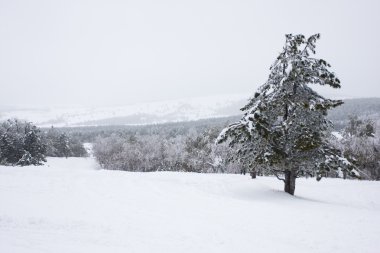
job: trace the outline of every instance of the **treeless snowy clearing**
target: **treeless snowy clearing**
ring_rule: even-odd
[[[81,252],[239,252],[336,252],[380,252],[379,242],[380,228],[380,182],[370,182],[335,179],[324,179],[320,182],[310,179],[297,179],[296,197],[283,193],[283,182],[271,177],[259,177],[252,181],[248,175],[206,174],[167,172],[144,173],[100,170],[93,158],[48,158],[48,164],[40,167],[0,167],[0,252]]]

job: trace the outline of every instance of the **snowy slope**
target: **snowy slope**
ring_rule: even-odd
[[[274,178],[261,177],[252,181],[248,176],[234,175],[161,172],[157,173],[134,173],[100,170],[92,158],[49,158],[47,165],[40,167],[0,167],[0,252],[66,252],[166,252],[261,252],[327,252],[341,253],[358,252],[380,252],[378,240],[380,231],[380,182],[345,181],[338,179],[328,179],[317,182],[312,179],[301,179],[297,181],[296,198],[282,192],[282,183]]]
[[[170,122],[186,121],[217,117],[236,115],[240,113],[239,109],[243,106],[248,98],[248,95],[228,95],[183,99],[126,105],[125,106],[103,107],[59,107],[49,108],[17,109],[0,111],[0,121],[10,118],[19,118],[31,121],[40,126],[46,126],[48,127],[52,125],[60,127],[65,126],[111,125],[130,124],[148,124]]]

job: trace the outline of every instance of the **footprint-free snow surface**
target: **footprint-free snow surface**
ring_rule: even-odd
[[[297,181],[296,196],[291,196],[282,192],[283,183],[275,178],[263,177],[251,181],[250,176],[218,174],[203,174],[170,172],[136,173],[100,170],[92,158],[49,158],[46,165],[38,167],[0,167],[0,252],[8,253],[35,252],[60,253],[83,252],[148,252],[182,252],[233,252],[237,253],[252,252],[303,252],[362,252],[380,252],[380,182],[327,179],[317,182],[313,179],[301,179]]]

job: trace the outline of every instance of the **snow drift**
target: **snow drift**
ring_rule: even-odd
[[[282,192],[283,184],[274,178],[262,177],[252,181],[249,176],[220,174],[202,174],[169,172],[135,173],[101,170],[92,158],[49,158],[46,166],[34,167],[0,167],[0,252],[7,252],[166,252],[343,252],[379,252],[378,236],[380,232],[380,182],[327,179],[317,182],[313,179],[298,179],[296,197]]]

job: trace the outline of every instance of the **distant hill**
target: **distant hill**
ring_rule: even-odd
[[[343,100],[344,104],[334,109],[329,112],[328,118],[333,121],[335,125],[338,129],[343,127],[347,122],[350,115],[356,115],[361,118],[371,119],[375,121],[380,121],[380,98],[361,98],[359,99],[349,99]]]
[[[154,124],[172,122],[193,121],[201,119],[225,117],[239,114],[239,110],[245,103],[247,99],[247,95],[227,95],[223,96],[203,97],[198,98],[184,99],[145,103],[108,107],[72,107],[25,109],[15,109],[5,110],[0,108],[0,120],[3,120],[14,117],[31,121],[39,126],[46,127],[53,125],[57,127],[92,126],[123,125],[137,125]]]
[[[21,119],[31,121],[42,127],[49,127],[53,125],[57,127],[98,126],[135,125],[139,125],[160,124],[174,122],[185,122],[206,119],[226,118],[232,116],[240,116],[242,113],[239,109],[247,102],[247,95],[227,95],[225,96],[220,96],[173,100],[167,101],[136,104],[112,107],[87,107],[53,108],[24,109],[0,108],[0,121],[15,117]],[[370,118],[376,121],[380,120],[380,98],[362,98],[360,99],[345,99],[343,105],[330,111],[328,116],[335,124],[338,129],[344,126],[350,115],[357,115],[363,118]]]

